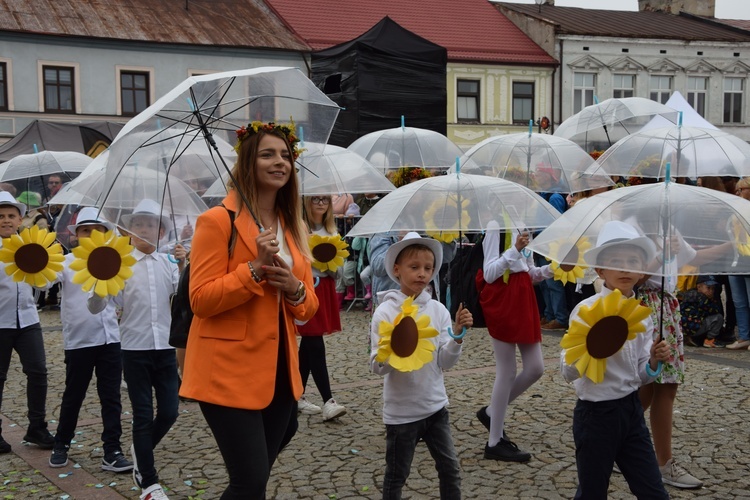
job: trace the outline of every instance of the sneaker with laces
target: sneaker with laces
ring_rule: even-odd
[[[314,414],[321,413],[321,407],[309,402],[303,395],[298,402],[298,413],[307,414]]]
[[[737,340],[731,344],[726,346],[726,349],[735,350],[741,350],[750,348],[750,340]]]
[[[497,444],[491,447],[487,444],[485,445],[484,458],[501,461],[514,462],[528,462],[531,458],[531,454],[519,449],[517,445],[510,440],[502,438]]]
[[[660,467],[660,471],[662,475],[662,479],[664,483],[682,489],[693,489],[702,488],[703,482],[691,475],[682,467],[673,460],[675,459],[670,459],[665,465]]]
[[[326,421],[334,419],[346,414],[347,410],[344,406],[340,405],[331,397],[324,405],[322,409],[323,419]]]
[[[158,483],[147,487],[148,488],[143,489],[140,496],[140,500],[168,500],[168,497],[165,492],[162,486]]]
[[[49,459],[49,466],[53,468],[58,468],[65,467],[68,463],[68,455],[69,445],[55,445],[53,449],[52,453]]]
[[[55,443],[54,438],[47,428],[45,422],[44,427],[29,428],[26,434],[23,438],[24,441],[37,445],[40,449],[53,449]]]
[[[131,471],[134,467],[133,463],[127,459],[121,451],[119,450],[106,455],[102,458],[101,467],[102,470],[119,473]]]
[[[703,343],[703,347],[708,348],[715,348],[719,347],[717,344],[715,339],[705,339]]]
[[[135,451],[134,445],[131,445],[130,450],[133,465],[132,472],[133,481],[138,488],[142,488],[142,476],[139,471]]]

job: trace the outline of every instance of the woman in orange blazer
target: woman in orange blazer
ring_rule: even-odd
[[[238,159],[232,171],[231,188],[221,207],[216,207],[198,217],[191,252],[190,301],[194,315],[186,350],[185,368],[180,394],[198,401],[220,449],[229,473],[229,485],[221,498],[264,498],[270,471],[278,453],[289,441],[297,429],[297,401],[302,393],[294,320],[306,321],[313,317],[319,305],[313,287],[310,258],[297,181],[293,166],[297,151],[293,125],[264,124],[254,122],[238,131]],[[235,213],[234,223],[236,237],[230,245],[233,232],[227,210]]]

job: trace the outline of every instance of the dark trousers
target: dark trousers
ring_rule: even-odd
[[[330,386],[329,373],[327,369],[326,352],[323,336],[301,336],[299,350],[299,364],[303,387],[306,387],[309,376],[311,374],[324,402],[332,398],[332,394]]]
[[[609,401],[595,402],[578,400],[574,411],[573,432],[576,449],[576,460],[579,484],[575,499],[606,499],[609,481],[615,461],[627,481],[631,491],[639,500],[648,499],[668,499],[669,497],[664,487],[649,432],[646,426],[644,415],[637,391],[623,398]]]
[[[64,356],[66,367],[65,389],[63,394],[57,430],[55,437],[55,444],[69,446],[76,428],[80,410],[86,395],[92,376],[96,373],[96,385],[101,407],[101,413],[103,425],[102,439],[105,456],[121,449],[120,438],[122,434],[121,419],[122,406],[121,399],[122,356],[120,342],[77,349],[65,350]]]
[[[27,401],[29,425],[29,429],[47,428],[46,416],[47,376],[46,359],[41,328],[39,323],[24,328],[10,329],[0,329],[0,409],[2,405],[2,396],[13,349],[17,352],[21,363],[23,372],[27,378]]]
[[[133,414],[133,443],[139,471],[142,477],[141,484],[143,489],[160,481],[155,468],[153,450],[176,421],[178,414],[178,378],[176,357],[174,349],[160,350],[132,351],[122,350],[123,367]],[[157,409],[156,416],[154,415],[152,390],[156,398]]]
[[[222,500],[266,499],[265,492],[271,469],[280,451],[289,443],[297,429],[297,405],[292,393],[288,372],[288,366],[283,344],[284,335],[282,326],[278,357],[274,397],[267,408],[260,410],[252,410],[233,408],[200,402],[200,408],[214,436],[223,458],[229,475],[229,485],[221,496]]]
[[[460,470],[450,431],[449,414],[447,409],[443,408],[431,416],[421,420],[405,424],[391,425],[386,425],[386,468],[383,486],[383,499],[402,499],[402,489],[409,475],[416,447],[420,439],[424,441],[430,453],[434,460],[439,479],[440,499],[461,499],[461,486]]]

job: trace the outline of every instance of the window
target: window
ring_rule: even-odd
[[[7,68],[7,64],[3,62],[0,62],[0,111],[8,111],[8,83]]]
[[[687,101],[696,112],[701,116],[705,118],[705,109],[707,90],[707,77],[688,77],[687,88]]]
[[[120,71],[120,87],[122,107],[122,116],[134,116],[148,107],[150,103],[149,88],[149,73],[129,71]]]
[[[528,124],[529,120],[533,120],[534,108],[534,82],[513,82],[513,124]]]
[[[43,66],[44,98],[44,111],[56,113],[65,113],[74,112],[75,108],[74,77],[74,69],[71,67],[49,66]]]
[[[613,98],[625,98],[634,97],[635,79],[635,75],[619,74],[615,74],[613,82]]]
[[[596,75],[591,73],[574,73],[573,104],[573,114],[580,112],[583,108],[594,104],[594,98],[596,82]]]
[[[724,100],[723,119],[724,123],[743,123],[742,114],[744,82],[743,78],[726,78],[724,81]]]
[[[668,76],[650,76],[650,99],[665,105],[671,94],[672,86],[672,77]]]
[[[479,122],[479,80],[457,80],[457,122]]]

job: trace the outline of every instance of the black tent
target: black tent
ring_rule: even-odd
[[[0,146],[0,162],[7,161],[21,154],[30,154],[43,151],[73,151],[89,155],[95,156],[109,145],[123,126],[123,124],[112,122],[90,122],[80,123],[48,122],[36,120],[19,132],[13,139]],[[35,144],[37,151],[33,150]]]
[[[312,81],[342,108],[329,140],[331,144],[346,147],[359,137],[374,131],[398,127],[403,115],[408,126],[432,130],[445,135],[447,127],[446,108],[446,76],[447,50],[407,30],[388,17],[385,17],[372,28],[354,40],[312,54]]]

